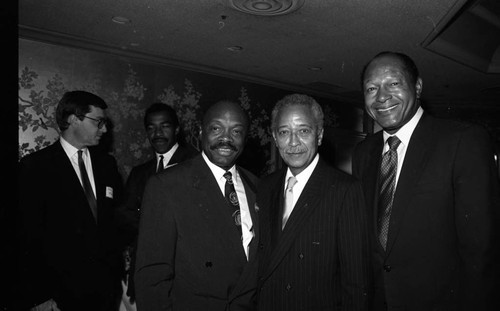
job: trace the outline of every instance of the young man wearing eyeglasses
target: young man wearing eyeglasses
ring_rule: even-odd
[[[107,106],[103,99],[91,93],[80,91],[72,91],[64,94],[56,109],[56,120],[61,132],[60,139],[48,147],[24,157],[19,164],[19,220],[17,224],[19,243],[19,282],[18,286],[19,298],[17,305],[20,309],[45,310],[112,310],[117,304],[119,292],[120,255],[119,248],[114,239],[113,219],[114,211],[122,194],[122,182],[114,158],[95,149],[102,137],[108,131],[105,110]]]

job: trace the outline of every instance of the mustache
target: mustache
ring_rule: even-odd
[[[303,153],[307,151],[307,149],[303,148],[289,148],[283,151],[288,154],[296,154]]]
[[[218,143],[211,145],[210,144],[210,149],[212,150],[220,148],[228,148],[234,151],[238,151],[238,148],[230,142],[218,142]]]

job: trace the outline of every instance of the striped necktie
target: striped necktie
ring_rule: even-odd
[[[383,155],[380,173],[380,192],[378,208],[378,229],[379,233],[378,236],[380,242],[385,251],[386,248],[390,216],[392,211],[392,207],[394,195],[396,177],[397,167],[397,149],[401,141],[396,136],[392,136],[387,139],[389,150]]]

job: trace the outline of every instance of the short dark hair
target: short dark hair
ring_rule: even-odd
[[[211,105],[207,107],[203,114],[202,123],[202,128],[204,129],[205,127],[210,121],[211,114],[214,109],[219,109],[220,106],[231,106],[235,108],[236,110],[240,112],[245,122],[245,126],[247,131],[250,127],[250,120],[248,114],[239,103],[233,100],[231,100],[224,99],[218,101]]]
[[[144,122],[144,126],[147,127],[147,124],[146,124],[148,116],[153,113],[160,112],[164,112],[170,117],[173,122],[173,125],[176,129],[179,125],[179,121],[175,110],[170,106],[164,103],[153,103],[146,109],[143,122]]]
[[[300,106],[304,106],[310,108],[312,112],[316,122],[317,129],[322,129],[324,122],[324,114],[321,107],[313,97],[303,94],[292,94],[284,97],[276,103],[272,111],[271,124],[271,130],[274,132],[277,128],[276,120],[278,115],[279,111],[286,107],[297,105]]]
[[[410,79],[409,83],[415,84],[418,78],[420,77],[418,69],[415,63],[409,56],[405,54],[400,52],[388,51],[383,51],[374,56],[368,63],[366,63],[362,70],[361,75],[361,85],[363,86],[365,76],[367,67],[376,59],[386,56],[392,56],[398,59],[402,62],[404,69],[408,74]]]
[[[108,107],[104,100],[100,97],[96,95],[85,91],[78,90],[66,92],[60,100],[56,109],[56,121],[61,131],[65,130],[69,127],[69,123],[67,121],[68,117],[73,114],[81,120],[83,120],[85,114],[89,113],[91,109],[90,106],[98,107],[104,110]]]

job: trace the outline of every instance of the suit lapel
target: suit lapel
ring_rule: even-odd
[[[252,240],[249,245],[249,255],[248,261],[254,260],[258,246],[259,228],[258,216],[255,210],[256,196],[256,191],[255,186],[246,175],[245,172],[237,167],[238,172],[243,183],[248,206],[252,221],[252,229],[254,234],[254,238]]]
[[[183,154],[183,150],[182,146],[179,145],[177,149],[172,156],[168,163],[168,167],[169,166],[179,163],[181,161],[182,161]]]
[[[106,186],[110,186],[104,184],[104,180],[107,180],[103,176],[108,169],[103,165],[101,160],[97,152],[93,152],[89,149],[91,157],[92,171],[95,185],[96,189],[97,211],[97,224],[99,224],[99,219],[101,218],[104,201],[106,197]],[[92,212],[89,205],[88,209],[93,219],[94,219]]]
[[[231,293],[229,299],[232,299],[238,295],[243,289],[248,288],[246,285],[249,281],[256,284],[256,275],[257,263],[256,259],[259,239],[260,234],[259,227],[258,216],[255,210],[256,194],[255,186],[242,170],[237,168],[244,186],[246,198],[252,221],[254,236],[249,245],[249,251],[248,262],[246,263],[235,287]],[[239,247],[243,252],[243,256],[245,255],[240,240],[239,242]]]
[[[418,181],[428,158],[429,151],[433,147],[430,141],[432,137],[430,119],[424,114],[415,129],[411,137],[409,146],[407,150],[395,192],[389,230],[387,246],[387,253],[388,255],[397,238],[398,233],[401,227],[402,220],[409,204],[405,198],[411,198],[413,189]]]
[[[286,255],[296,237],[300,233],[303,226],[320,202],[321,198],[321,194],[324,190],[322,180],[324,180],[324,163],[321,159],[318,163],[301,194],[290,216],[284,229],[273,247],[269,264],[265,277],[273,271]],[[281,230],[281,214],[276,213],[271,218],[273,230]],[[274,195],[273,203],[282,204],[283,199],[278,197],[283,197],[283,187],[278,189],[274,189],[278,196]],[[279,208],[271,207],[271,211],[282,210],[281,204]],[[282,187],[284,183],[284,175],[280,182]]]
[[[235,232],[234,223],[230,216],[228,204],[224,197],[212,172],[200,154],[196,159],[194,172],[196,172],[192,177],[192,185],[194,190],[199,193],[199,199],[203,201],[203,210],[198,212],[205,214],[206,224],[210,230],[218,232],[219,236],[218,243],[225,243],[229,249],[233,250],[232,254],[227,254],[246,261],[246,257],[240,239]]]
[[[91,223],[95,224],[94,218],[86,197],[83,188],[76,172],[71,162],[59,141],[54,144],[55,149],[54,156],[54,160],[57,162],[55,166],[60,166],[61,167],[60,171],[62,180],[67,180],[69,175],[71,176],[65,185],[67,185],[67,189],[75,189],[71,191],[73,191],[79,195],[79,197],[75,199],[75,204],[72,204],[77,208],[84,209],[86,214],[92,221]],[[94,172],[94,177],[96,185],[97,199],[98,211],[99,209],[99,192],[97,191],[99,188]],[[93,171],[95,172],[98,168],[94,168],[94,161],[92,158]],[[77,206],[76,202],[80,202]]]
[[[377,222],[378,212],[379,184],[379,178],[383,146],[383,138],[382,131],[381,131],[375,135],[378,135],[375,140],[375,142],[371,145],[367,154],[368,159],[366,165],[366,169],[362,178],[367,202],[370,207],[368,210],[371,216],[370,218],[372,223],[372,233],[377,237],[378,220]]]

